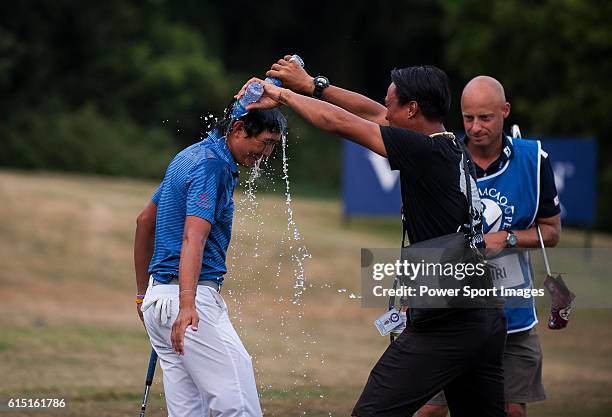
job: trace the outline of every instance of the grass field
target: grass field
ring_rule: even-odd
[[[69,404],[64,410],[27,412],[0,408],[0,416],[134,416],[138,414],[150,345],[133,306],[134,284],[132,261],[132,241],[136,216],[154,189],[154,183],[47,174],[28,174],[0,170],[0,252],[3,262],[0,272],[0,397],[5,405],[9,398],[65,398]],[[293,199],[294,216],[303,240],[297,243],[288,237],[284,196],[258,195],[254,203],[237,194],[235,229],[228,263],[230,269],[223,291],[235,324],[254,359],[262,405],[267,416],[348,416],[372,366],[385,348],[388,340],[379,336],[372,324],[381,310],[364,308],[350,294],[360,294],[360,248],[396,247],[400,237],[396,220],[356,220],[345,226],[338,201]],[[530,408],[530,416],[612,416],[612,310],[576,309],[569,328],[557,334],[539,325],[544,353],[544,377],[549,399]],[[304,243],[313,257],[305,261],[306,289],[298,305],[291,304],[296,264],[290,259]],[[147,416],[166,416],[161,375],[158,368]],[[581,232],[565,230],[562,244],[575,247],[583,241]],[[593,245],[612,248],[612,238],[596,234]]]

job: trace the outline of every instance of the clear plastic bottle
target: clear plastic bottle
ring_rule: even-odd
[[[248,85],[246,90],[243,96],[238,100],[237,100],[232,112],[232,117],[239,118],[247,114],[249,112],[246,108],[248,105],[256,102],[260,99],[264,92],[264,87],[258,82],[253,82]]]
[[[256,81],[248,85],[244,95],[236,102],[232,111],[232,117],[236,119],[248,114],[247,106],[258,101],[264,93],[264,89],[262,85]],[[264,80],[280,87],[282,86],[282,82],[276,78],[268,77]],[[304,61],[296,53],[291,57],[290,61],[296,61],[304,68]]]

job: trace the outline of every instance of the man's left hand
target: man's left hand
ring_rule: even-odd
[[[264,88],[264,93],[258,102],[248,105],[247,110],[255,109],[257,108],[268,109],[277,107],[283,104],[281,100],[283,92],[288,93],[289,91],[255,77],[247,81],[238,93],[234,97],[239,100],[244,94],[249,84],[256,82],[261,84]]]
[[[172,327],[171,338],[173,348],[176,353],[180,355],[184,355],[184,341],[186,329],[190,324],[193,331],[198,331],[199,316],[194,304],[190,304],[184,307],[180,307],[178,315]]]

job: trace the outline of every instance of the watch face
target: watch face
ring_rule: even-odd
[[[509,247],[515,247],[518,241],[517,237],[513,234],[509,234],[507,238],[507,243]]]
[[[325,77],[319,76],[315,78],[314,83],[315,81],[315,86],[322,88],[324,88],[328,86],[329,82]]]

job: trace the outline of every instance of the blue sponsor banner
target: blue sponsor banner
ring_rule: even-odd
[[[596,218],[596,177],[597,143],[594,139],[544,138],[542,142],[543,148],[548,154],[553,168],[562,211],[562,220],[564,224],[587,226],[594,225]],[[379,216],[384,215],[399,216],[401,205],[399,172],[390,170],[387,159],[349,141],[344,141],[343,158],[343,199],[345,216]]]
[[[562,223],[570,225],[593,226],[596,220],[597,194],[597,142],[593,139],[557,138],[546,138],[542,138],[542,147],[548,154],[554,172],[555,182],[561,205]]]
[[[401,203],[400,190],[399,171],[390,171],[388,160],[365,148],[348,141],[343,141],[344,145],[343,152],[343,190],[344,212],[345,216],[366,215],[391,215],[400,216]]]

